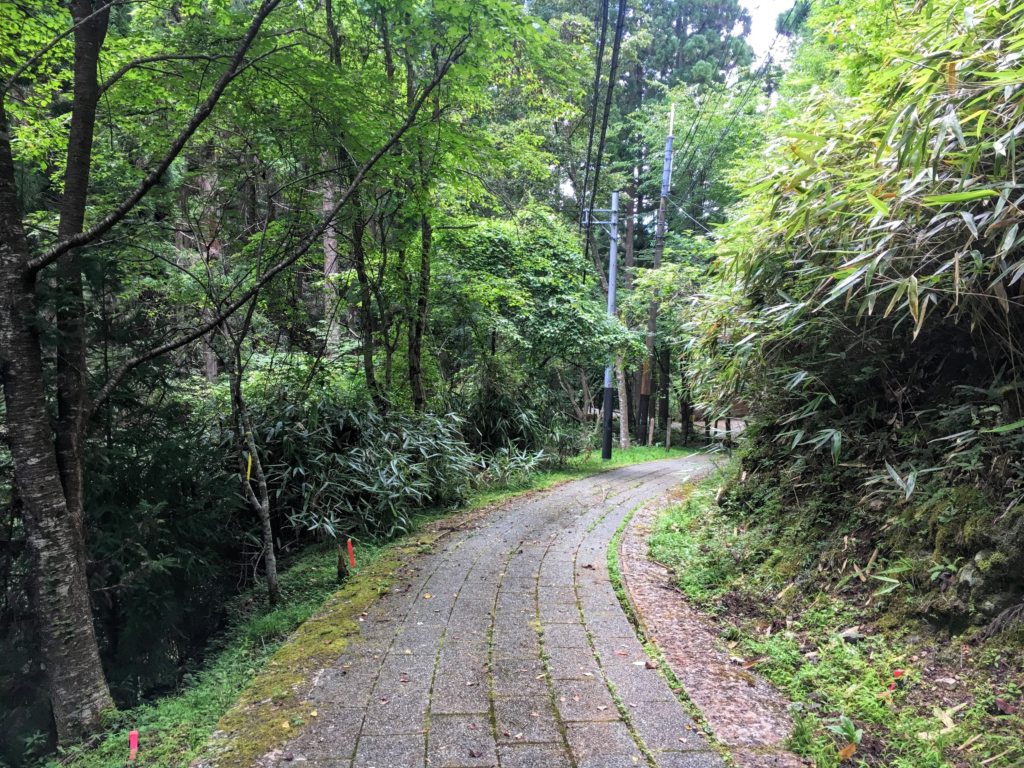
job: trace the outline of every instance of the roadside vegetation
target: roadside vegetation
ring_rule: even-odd
[[[934,574],[942,567],[930,561],[884,565],[865,548],[864,532],[845,524],[827,532],[807,510],[781,506],[780,499],[760,498],[754,513],[748,505],[758,492],[758,481],[743,472],[737,460],[694,487],[683,501],[662,512],[650,541],[652,557],[672,569],[681,592],[712,619],[738,670],[763,674],[789,698],[795,727],[788,746],[820,768],[848,765],[936,768],[947,766],[1016,766],[1024,757],[1020,741],[1024,720],[1018,706],[1024,684],[1020,634],[988,639],[979,631],[958,636],[929,624],[918,610],[936,591]]]
[[[138,730],[146,763],[157,768],[179,768],[200,755],[220,720],[302,624],[325,609],[332,626],[333,642],[344,642],[347,628],[374,599],[389,589],[391,571],[404,560],[430,550],[437,533],[432,523],[451,516],[469,516],[522,494],[551,487],[560,483],[626,465],[684,455],[687,450],[638,447],[616,453],[612,461],[603,462],[592,452],[566,458],[559,468],[517,473],[508,484],[471,492],[461,504],[450,509],[428,509],[407,519],[406,532],[394,541],[361,541],[355,549],[357,566],[340,585],[337,576],[337,553],[333,547],[313,545],[291,560],[280,574],[281,604],[269,607],[264,590],[256,585],[228,601],[224,628],[212,638],[195,663],[183,674],[179,692],[117,712],[105,722],[103,733],[93,742],[64,750],[59,760],[48,761],[40,754],[38,765],[101,768],[125,762],[129,730]],[[298,647],[323,651],[323,637],[314,644],[295,641]],[[278,693],[269,692],[278,706],[288,686],[278,685]],[[274,722],[278,724],[285,717],[277,713]],[[332,644],[329,651],[337,655],[337,648]]]
[[[689,346],[695,401],[714,414],[748,405],[750,412],[738,462],[664,518],[652,545],[656,557],[674,567],[682,591],[715,615],[736,655],[774,681],[795,701],[794,747],[821,766],[1013,766],[1021,764],[1024,607],[1024,447],[1022,259],[1019,200],[1023,9],[1019,3],[940,0],[904,3],[839,1],[806,4],[794,40],[794,60],[779,84],[779,102],[763,123],[766,150],[734,165],[731,179],[742,189],[724,224],[701,246],[712,261],[697,290],[674,305]]]

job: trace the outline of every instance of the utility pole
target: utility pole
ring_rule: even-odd
[[[638,409],[638,432],[642,435],[646,432],[648,436],[648,445],[654,444],[648,426],[648,421],[651,417],[651,366],[654,350],[658,305],[656,301],[652,301],[649,306],[646,340],[646,351],[642,369]],[[665,145],[663,170],[653,256],[653,269],[659,269],[663,254],[666,226],[666,216],[672,169],[675,108],[674,103],[671,108],[668,134]]]
[[[609,258],[607,313],[609,318],[614,318],[616,313],[617,254],[619,193],[613,191],[610,210],[595,210],[588,213],[609,213],[611,218],[607,221],[588,220],[587,224],[609,225],[610,244]],[[602,436],[602,460],[609,460],[612,456],[612,421],[615,356],[610,354],[604,375],[602,414],[603,425]],[[622,417],[620,404],[620,418]]]

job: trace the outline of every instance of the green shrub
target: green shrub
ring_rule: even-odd
[[[254,427],[260,440],[274,506],[285,513],[287,524],[296,530],[336,538],[348,535],[383,540],[408,530],[411,515],[423,509],[449,507],[463,500],[471,485],[474,458],[460,434],[458,417],[394,412],[383,415],[369,408],[355,408],[327,390],[289,401],[286,392],[253,407]]]

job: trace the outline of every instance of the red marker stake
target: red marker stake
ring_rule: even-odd
[[[132,730],[129,734],[129,746],[130,750],[129,761],[135,761],[137,757],[139,735],[137,730]]]
[[[349,557],[350,567],[354,569],[356,564],[355,562],[354,551],[353,543],[351,539],[348,539],[347,544],[347,549]]]

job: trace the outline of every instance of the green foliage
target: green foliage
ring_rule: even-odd
[[[221,620],[223,602],[233,593],[236,576],[223,568],[223,561],[234,556],[243,527],[235,515],[235,487],[217,469],[221,457],[201,419],[190,416],[191,402],[179,400],[135,412],[135,418],[119,421],[115,429],[90,445],[86,497],[90,550],[93,560],[90,579],[96,592],[97,627],[107,654],[111,685],[119,703],[136,704],[141,696],[177,685],[181,661],[199,652]],[[152,626],[162,626],[167,630],[154,639]]]
[[[312,615],[337,588],[334,550],[314,549],[302,556],[281,574],[281,587],[285,599],[281,607],[268,611],[261,588],[257,587],[235,597],[228,604],[229,619],[226,627],[206,651],[206,658],[201,666],[189,664],[172,695],[117,712],[109,723],[110,733],[96,745],[71,748],[63,752],[59,764],[85,768],[102,768],[125,761],[128,730],[139,729],[146,764],[163,768],[178,768],[197,755],[213,731],[220,717],[236,699],[241,690],[295,628]],[[360,559],[368,564],[376,555],[374,549],[363,546]]]
[[[691,336],[692,385],[704,408],[719,413],[738,399],[755,405],[751,452],[744,461],[752,483],[734,494],[739,506],[760,504],[758,487],[776,487],[801,510],[790,529],[827,538],[830,525],[848,532],[860,529],[894,561],[910,558],[913,574],[875,575],[880,597],[895,600],[907,580],[916,584],[930,565],[964,559],[942,599],[919,601],[916,607],[947,627],[986,621],[1024,595],[1024,583],[1016,576],[1024,551],[1018,503],[1024,490],[1023,446],[1016,425],[1022,414],[1020,358],[1024,317],[1019,299],[1022,258],[1010,191],[1020,170],[1014,144],[1020,109],[1018,48],[1024,43],[1024,15],[1018,6],[994,1],[970,6],[949,0],[920,3],[815,3],[806,21],[792,71],[782,84],[783,99],[765,123],[772,135],[765,154],[748,162],[736,175],[748,188],[719,232],[713,276],[683,321]],[[985,577],[975,578],[976,562],[999,553]]]
[[[757,660],[756,669],[779,688],[793,704],[794,727],[788,746],[820,768],[835,768],[847,764],[937,768],[954,765],[1015,765],[1020,758],[1019,717],[992,716],[991,701],[1005,689],[1014,692],[1020,665],[1000,666],[998,650],[977,655],[967,671],[958,645],[943,653],[944,641],[923,642],[928,633],[898,612],[889,620],[879,617],[877,594],[866,601],[858,578],[832,580],[851,560],[864,569],[870,555],[842,528],[827,547],[822,546],[824,531],[806,528],[808,510],[779,505],[777,483],[758,483],[733,466],[695,486],[682,504],[668,508],[657,520],[651,541],[651,555],[671,568],[681,590],[693,603],[714,614],[734,655]],[[927,676],[953,674],[961,674],[968,689],[946,700]],[[936,712],[944,713],[962,701],[967,705],[951,713],[955,727],[947,729]],[[839,750],[851,743],[857,748],[849,762],[842,761]],[[904,565],[896,562],[874,573],[899,573]],[[957,748],[971,737],[975,748],[966,752]],[[894,683],[896,669],[903,670],[899,684]]]
[[[607,318],[600,298],[594,295],[591,268],[584,260],[579,239],[564,223],[539,205],[524,209],[511,219],[468,219],[438,234],[439,279],[434,291],[435,310],[432,320],[436,335],[446,340],[446,355],[463,367],[448,374],[454,377],[477,361],[484,366],[495,364],[491,359],[500,352],[512,355],[529,370],[530,365],[602,363],[608,348],[624,344],[627,337],[621,325]]]
[[[365,406],[355,408],[329,389],[303,392],[274,388],[252,402],[251,413],[263,455],[273,502],[287,517],[289,527],[335,539],[351,536],[367,540],[387,539],[407,531],[412,517],[419,510],[448,507],[463,501],[469,488],[474,458],[461,438],[457,417],[395,412],[382,415]]]

